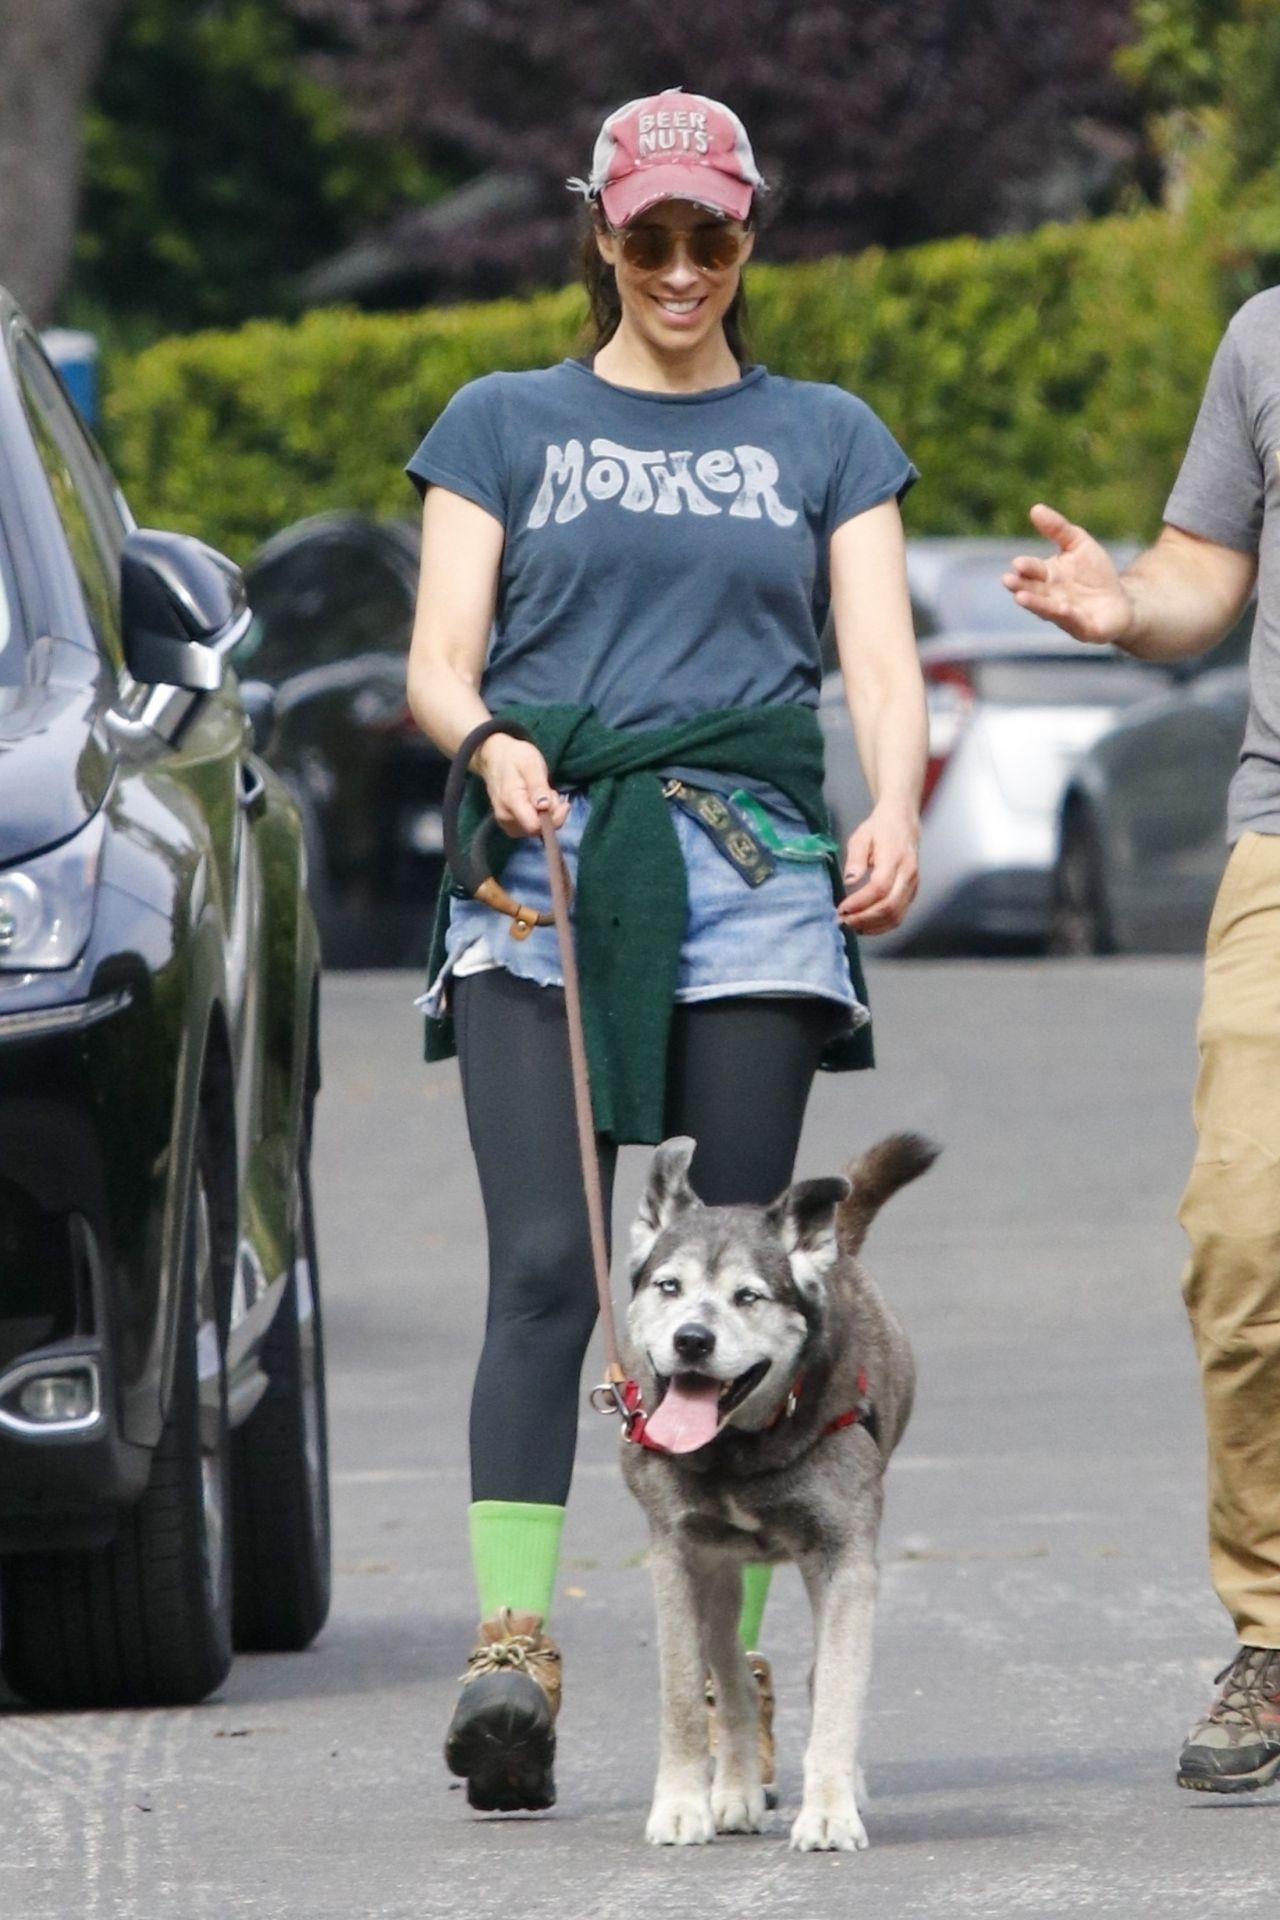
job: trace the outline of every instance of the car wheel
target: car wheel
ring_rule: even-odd
[[[292,1651],[310,1645],[328,1617],[331,1586],[330,1516],[324,1358],[313,1211],[309,1172],[309,1128],[302,1129],[294,1177],[292,1262],[285,1289],[263,1346],[261,1362],[270,1383],[252,1415],[232,1436],[234,1537],[234,1636],[239,1649],[259,1651]]]
[[[11,1556],[0,1570],[0,1609],[4,1615],[0,1665],[7,1683],[25,1702],[42,1707],[91,1708],[193,1704],[224,1681],[232,1660],[232,1589],[226,1372],[211,1194],[214,1189],[211,1141],[202,1125],[197,1132],[184,1234],[174,1374],[169,1411],[153,1457],[148,1485],[140,1500],[120,1513],[113,1542],[96,1550]]]
[[[1052,878],[1048,944],[1050,954],[1063,957],[1108,954],[1117,951],[1106,890],[1100,838],[1094,818],[1084,806],[1073,806],[1064,816],[1060,847]]]

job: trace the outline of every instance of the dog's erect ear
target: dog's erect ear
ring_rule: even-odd
[[[650,1166],[647,1184],[631,1229],[630,1272],[633,1279],[643,1266],[660,1233],[680,1213],[699,1203],[688,1181],[688,1171],[697,1143],[688,1136],[675,1136],[661,1143],[655,1150]]]
[[[805,1293],[817,1292],[837,1257],[836,1208],[851,1195],[850,1183],[842,1178],[828,1177],[797,1182],[765,1211],[788,1256],[797,1286]]]

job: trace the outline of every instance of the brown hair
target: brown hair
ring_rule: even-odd
[[[587,356],[594,356],[616,333],[621,317],[621,305],[613,268],[603,259],[595,238],[604,225],[598,213],[590,209],[584,229],[581,254],[581,271],[589,302],[589,314],[582,338]],[[722,322],[727,345],[741,368],[751,363],[747,301],[744,279],[740,277],[737,289]],[[752,216],[749,212],[747,226],[752,226]]]

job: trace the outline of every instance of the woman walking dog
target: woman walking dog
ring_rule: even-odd
[[[698,1141],[691,1182],[705,1203],[769,1203],[788,1185],[814,1070],[870,1064],[853,935],[895,927],[913,898],[927,724],[907,598],[899,504],[916,471],[870,408],[838,388],[780,378],[748,360],[742,281],[761,181],[743,125],[720,103],[675,90],[622,107],[604,122],[584,192],[591,215],[584,261],[595,337],[588,356],[540,372],[488,375],[459,391],[408,464],[424,498],[421,578],[408,692],[419,725],[449,755],[492,713],[517,720],[531,738],[489,735],[472,760],[494,818],[512,842],[502,882],[523,903],[550,904],[539,818],[550,813],[573,878],[595,1122],[607,1207],[618,1144],[688,1133]],[[429,1058],[456,1050],[488,1227],[491,1296],[471,1411],[471,1542],[482,1624],[446,1739],[446,1759],[478,1809],[550,1806],[561,1658],[546,1631],[578,1427],[581,1366],[596,1314],[555,935],[548,926],[517,940],[487,907],[453,897],[427,1000]],[[822,806],[819,637],[829,608],[873,809],[836,864]],[[742,1639],[757,1647],[768,1569],[748,1569]],[[769,1669],[753,1655],[767,1739]]]

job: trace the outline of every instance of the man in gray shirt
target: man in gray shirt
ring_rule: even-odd
[[[1057,550],[1051,558],[1016,558],[1004,582],[1018,602],[1084,642],[1115,644],[1142,659],[1171,660],[1206,651],[1238,620],[1257,581],[1258,607],[1251,648],[1249,719],[1229,806],[1230,855],[1208,931],[1195,1107],[1199,1146],[1179,1214],[1192,1246],[1182,1282],[1200,1361],[1208,1441],[1210,1554],[1214,1585],[1235,1623],[1240,1647],[1218,1679],[1219,1693],[1182,1748],[1177,1776],[1180,1786],[1234,1793],[1264,1786],[1280,1774],[1280,291],[1279,287],[1255,297],[1237,313],[1219,347],[1191,441],[1157,542],[1121,575],[1089,533],[1044,504],[1031,509],[1033,525]]]

